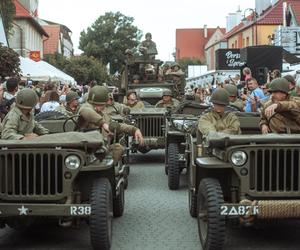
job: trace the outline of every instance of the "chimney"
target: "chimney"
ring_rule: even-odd
[[[283,27],[286,27],[287,25],[287,23],[286,20],[287,22],[286,18],[287,4],[287,2],[283,2]]]
[[[207,26],[205,23],[204,28],[204,38],[207,38],[208,37]]]

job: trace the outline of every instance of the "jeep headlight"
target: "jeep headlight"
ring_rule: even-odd
[[[79,167],[81,163],[81,161],[79,157],[75,155],[70,155],[66,157],[65,162],[66,167],[71,170],[76,170],[78,167],[79,169]]]
[[[239,166],[241,166],[245,164],[247,160],[247,154],[245,152],[241,151],[236,151],[231,154],[231,161],[234,165]]]

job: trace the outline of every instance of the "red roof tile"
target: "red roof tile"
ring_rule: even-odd
[[[29,11],[17,0],[13,0],[14,6],[15,4],[16,12],[15,19],[26,19],[31,23],[33,27],[35,27],[38,32],[42,35],[48,37],[48,35],[42,27],[35,19],[34,17],[30,15]]]
[[[15,4],[16,12],[16,17],[31,17],[30,13],[29,12],[19,1],[15,0],[13,0],[14,6]]]

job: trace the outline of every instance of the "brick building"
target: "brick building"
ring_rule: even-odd
[[[184,58],[192,58],[199,59],[202,63],[206,62],[205,57],[205,46],[206,44],[214,33],[218,30],[219,30],[223,33],[225,33],[225,29],[217,27],[218,28],[208,28],[205,24],[204,28],[192,29],[176,29],[176,60],[178,60]]]

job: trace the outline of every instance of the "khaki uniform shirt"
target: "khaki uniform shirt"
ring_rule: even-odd
[[[211,111],[201,116],[198,122],[198,128],[204,137],[206,137],[210,131],[227,133],[230,134],[240,134],[241,132],[240,127],[240,123],[238,118],[235,114],[228,112],[227,112],[222,116],[216,112],[215,111]]]
[[[113,103],[109,105],[110,104],[106,105],[106,113],[111,116],[112,115],[121,115],[123,114],[123,110],[125,106],[125,105],[122,104],[117,102],[113,102]]]
[[[49,133],[48,129],[45,128],[34,120],[34,116],[32,111],[28,117],[24,115],[23,115],[21,111],[18,107],[14,107],[7,115],[4,119],[2,123],[3,127],[1,135],[1,139],[14,140],[18,140],[23,138],[26,134],[35,133],[39,135],[43,135]]]
[[[244,109],[244,105],[245,106],[243,101],[239,99],[237,99],[233,102],[230,102],[230,105],[235,107],[241,111],[245,110]]]
[[[165,108],[169,107],[173,108],[177,107],[180,103],[177,99],[173,98],[172,98],[170,102],[166,103],[165,104],[163,100],[160,100],[160,101],[156,103],[155,108]]]
[[[129,103],[126,103],[126,107],[127,106],[131,109],[140,109],[145,107],[143,102],[141,101],[136,102],[134,105],[129,105]]]
[[[285,133],[287,132],[287,128],[290,128],[291,132],[294,133],[300,133],[300,98],[298,97],[288,96],[288,99],[284,101],[280,101],[276,110],[275,111],[277,114],[274,115],[274,118],[268,119],[265,115],[265,109],[271,105],[275,102],[271,99],[264,104],[263,109],[261,113],[260,127],[263,125],[267,125],[271,131],[271,132],[276,133]],[[298,112],[296,111],[292,111],[294,110],[298,110]]]
[[[98,128],[100,127],[105,123],[111,123],[111,117],[105,112],[107,111],[101,112],[96,112],[93,106],[89,103],[84,103],[81,107],[78,112],[79,116],[80,115],[78,124],[79,128],[86,129]],[[134,134],[137,129],[136,127],[122,123],[120,125],[120,130],[119,132],[123,133],[127,133],[131,135],[135,135]],[[104,130],[103,133],[105,135]]]

